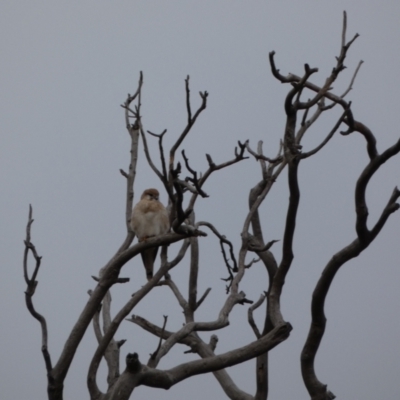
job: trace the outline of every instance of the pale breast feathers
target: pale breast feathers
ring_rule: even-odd
[[[136,205],[133,210],[131,220],[131,227],[140,241],[148,237],[161,235],[167,233],[169,229],[169,218],[168,213],[162,203],[158,201],[158,193],[154,189],[148,190],[143,193],[142,198]]]

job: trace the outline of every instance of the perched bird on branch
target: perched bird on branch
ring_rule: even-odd
[[[159,200],[159,194],[158,190],[151,188],[144,191],[139,202],[134,206],[130,223],[132,229],[138,238],[139,242],[145,241],[148,238],[164,234],[168,232],[170,228],[168,212],[164,206]],[[154,264],[158,250],[158,246],[144,250],[141,254],[146,273],[147,279],[150,280],[153,276],[153,272]]]

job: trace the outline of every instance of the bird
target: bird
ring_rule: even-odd
[[[138,242],[142,242],[149,238],[167,233],[170,229],[169,216],[167,211],[163,204],[159,200],[159,193],[157,189],[152,188],[144,190],[140,200],[133,209],[130,224],[131,228],[138,238]],[[148,280],[151,280],[153,276],[154,263],[156,258],[159,245],[142,251],[141,255],[146,272],[146,276]]]

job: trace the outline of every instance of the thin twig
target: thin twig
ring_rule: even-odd
[[[265,293],[261,295],[257,302],[254,303],[248,310],[248,321],[253,330],[254,333],[257,338],[260,338],[261,336],[260,332],[254,321],[253,314],[254,310],[260,307],[266,298],[266,293]]]
[[[151,135],[157,137],[158,137],[159,141],[158,140],[159,146],[159,150],[162,168],[163,174],[165,178],[165,180],[166,182],[168,178],[167,176],[167,172],[165,160],[164,150],[162,142],[163,140],[164,135],[167,133],[167,129],[165,129],[161,134],[157,134],[153,133],[148,130],[147,132]]]
[[[159,341],[158,346],[154,353],[152,353],[150,359],[147,365],[151,367],[151,362],[155,360],[157,355],[160,350],[162,343],[163,337],[165,330],[168,318],[167,314],[162,317],[164,318],[164,322],[163,324],[161,333],[159,337]]]
[[[202,197],[205,198],[210,196],[202,190],[199,184],[199,181],[197,177],[197,171],[193,170],[190,166],[189,164],[189,160],[186,156],[184,150],[183,149],[181,153],[184,159],[186,167],[188,170],[193,176],[192,178],[188,177],[187,176],[186,180],[192,182],[196,189],[198,194]]]
[[[304,159],[309,157],[315,154],[323,148],[329,141],[333,136],[334,134],[339,128],[345,117],[348,113],[348,110],[345,110],[334,126],[329,133],[322,143],[312,150],[308,152],[304,153],[301,154],[301,159]]]
[[[273,164],[278,162],[281,161],[282,157],[277,157],[273,159],[270,158],[263,155],[261,150],[261,154],[260,152],[260,142],[262,146],[262,141],[259,142],[258,147],[258,151],[257,153],[251,149],[250,145],[249,144],[249,140],[246,140],[245,142],[245,146],[247,150],[257,161],[262,160],[262,161],[266,161]]]
[[[27,284],[27,288],[25,292],[25,301],[28,310],[33,317],[39,321],[42,333],[42,344],[41,348],[47,371],[49,384],[53,378],[52,373],[52,366],[51,357],[48,348],[48,335],[46,319],[39,313],[35,309],[32,300],[34,294],[38,283],[36,280],[41,263],[41,258],[38,254],[35,247],[31,241],[31,227],[33,222],[32,213],[33,213],[31,204],[29,207],[29,212],[28,221],[26,229],[26,234],[24,255],[23,262],[24,277]],[[28,268],[28,257],[30,251],[35,259],[35,268],[31,277],[29,277]]]
[[[191,123],[192,119],[191,107],[190,100],[190,95],[189,78],[190,80],[189,74],[185,80],[186,98],[186,102],[188,118],[188,125]]]
[[[202,226],[206,226],[207,227],[219,238],[222,252],[223,253],[225,262],[228,268],[234,272],[237,272],[237,263],[236,258],[234,252],[233,244],[227,239],[226,240],[226,236],[220,234],[216,228],[210,223],[205,221],[201,221],[196,224],[196,227]],[[230,266],[229,261],[226,256],[223,244],[224,244],[228,245],[231,259],[233,263],[233,266]]]
[[[199,300],[198,300],[196,304],[195,309],[196,311],[199,308],[202,303],[206,298],[210,292],[211,290],[211,288],[207,288],[205,292]]]

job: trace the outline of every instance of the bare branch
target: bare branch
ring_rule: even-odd
[[[123,170],[121,169],[119,170],[121,174],[121,175],[125,177],[126,178],[128,178],[128,174]]]
[[[138,86],[136,92],[132,95],[128,94],[127,98],[124,104],[124,107],[129,108],[130,105],[136,98],[141,96],[141,90],[143,83],[143,75],[141,70],[140,72],[140,76]],[[140,102],[139,100],[138,111],[140,111]],[[129,119],[126,119],[127,126],[129,123]],[[128,117],[128,115],[125,116]]]
[[[246,149],[246,145],[239,142],[238,143],[240,149],[239,153],[235,147],[235,158],[229,161],[222,163],[218,165],[214,163],[210,155],[206,153],[206,156],[209,166],[208,170],[203,174],[198,183],[200,188],[201,188],[212,173],[216,171],[227,167],[234,164],[238,163],[238,162],[248,158],[243,155]],[[197,193],[192,196],[188,206],[188,210],[193,209],[198,196]]]
[[[346,29],[344,25],[342,36],[342,42],[340,54],[337,58],[337,64],[333,69],[331,75],[327,78],[323,87],[321,88],[307,81],[310,75],[315,72],[315,69],[309,69],[306,63],[305,71],[305,75],[301,78],[293,74],[290,74],[286,77],[280,74],[278,69],[276,67],[274,59],[275,52],[270,52],[269,57],[271,70],[275,78],[284,83],[292,83],[295,87],[288,96],[287,101],[287,105],[302,88],[307,88],[318,93],[313,99],[312,99],[306,103],[297,102],[296,107],[298,109],[305,109],[310,107],[317,103],[323,96],[341,105],[344,109],[348,108],[346,102],[340,97],[329,92],[332,84],[336,79],[340,72],[345,69],[344,62],[349,48],[354,41],[359,36],[357,33],[353,38],[353,39],[346,44],[343,43]]]
[[[286,340],[292,328],[289,323],[275,328],[267,335],[258,340],[240,348],[212,357],[201,360],[185,363],[166,371],[147,369],[142,368],[141,373],[140,384],[153,387],[158,387],[167,389],[179,382],[191,376],[209,372],[215,371],[244,362],[270,350],[283,341]]]
[[[100,304],[97,311],[96,312],[93,317],[93,327],[96,338],[98,343],[100,343],[102,339],[103,336],[100,325],[100,313],[102,306],[101,304]],[[93,292],[91,290],[88,291],[89,296],[91,296]]]
[[[148,321],[144,318],[141,317],[137,315],[132,315],[130,319],[126,318],[128,319],[125,320],[133,323],[141,327],[141,328],[154,335],[165,340],[173,334],[173,332],[167,331],[167,330],[157,326]]]
[[[42,333],[42,344],[41,348],[47,371],[49,385],[51,385],[53,381],[52,366],[51,357],[48,348],[48,335],[46,319],[39,313],[35,309],[32,300],[34,294],[38,283],[36,280],[41,263],[41,258],[37,253],[35,246],[31,243],[31,227],[33,222],[32,213],[32,207],[30,204],[29,209],[28,223],[27,223],[24,255],[23,262],[24,277],[27,284],[27,288],[25,292],[25,301],[28,310],[33,317],[39,321]],[[30,251],[35,259],[35,267],[31,277],[29,277],[28,268],[28,257]]]
[[[153,362],[156,358],[157,355],[160,350],[162,343],[162,338],[165,331],[166,325],[168,318],[169,317],[164,315],[164,317],[163,315],[164,321],[162,329],[158,346],[155,352],[151,354],[151,356],[147,365],[150,367],[156,367],[155,366],[155,365],[153,366]]]
[[[297,213],[300,197],[297,174],[299,159],[300,158],[294,157],[289,161],[288,170],[288,182],[290,194],[283,240],[282,259],[278,269],[274,277],[269,294],[269,302],[268,304],[270,317],[274,326],[280,325],[283,321],[283,317],[280,310],[280,298],[285,279],[294,258],[293,251],[293,239],[295,230]]]
[[[260,160],[261,169],[262,175],[264,179],[267,179],[268,175],[268,171],[267,167],[266,162],[265,160]],[[258,142],[257,151],[258,155],[263,155],[263,151],[262,147],[263,143],[261,140]],[[278,158],[280,155],[281,154],[278,154]]]
[[[324,103],[324,99],[321,99],[316,110],[309,120],[302,122],[302,123],[296,135],[295,141],[298,145],[300,143],[305,133],[320,116],[325,108]],[[309,109],[311,108],[306,108],[303,117],[307,117]]]
[[[94,314],[93,319],[93,330],[97,340],[97,343],[100,343],[102,338],[103,338],[103,335],[101,331],[100,324],[100,316],[101,304],[99,307],[99,310]],[[88,292],[89,296],[91,296],[93,292],[90,289]]]
[[[110,343],[106,349],[104,353],[104,358],[107,363],[108,371],[107,380],[109,389],[114,385],[119,376],[119,361],[120,353],[119,348],[125,343],[125,339],[118,342],[112,339]],[[93,326],[95,335],[98,343],[101,343],[103,336],[100,325],[100,311],[103,310],[103,331],[106,332],[111,324],[110,315],[111,294],[110,296],[109,292],[105,297],[104,302],[105,306],[104,307],[100,304],[97,311],[94,315],[93,320]],[[92,290],[87,291],[90,297],[93,293]]]
[[[329,141],[333,136],[334,134],[339,128],[345,117],[348,113],[348,110],[345,110],[342,114],[341,116],[327,136],[322,143],[312,150],[308,152],[304,153],[301,154],[301,159],[304,159],[309,157],[315,154],[323,148]]]
[[[201,298],[200,298],[196,304],[195,309],[196,311],[199,308],[202,303],[206,298],[210,292],[211,290],[211,288],[207,288],[205,292]]]
[[[260,259],[256,259],[254,258],[250,261],[251,262],[247,264],[243,267],[246,269],[252,268],[251,267],[252,265],[260,261]],[[251,301],[249,301],[249,303],[254,303]]]
[[[207,226],[220,240],[220,246],[222,255],[229,274],[228,278],[220,278],[223,280],[230,283],[226,287],[226,293],[228,294],[230,290],[234,277],[233,273],[238,272],[238,267],[234,252],[232,243],[227,240],[225,236],[220,234],[213,225],[207,222],[202,221],[197,223],[197,226]],[[227,244],[229,247],[231,259],[233,263],[233,266],[231,266],[224,247],[224,244]]]
[[[399,141],[382,153],[371,160],[362,173],[359,178],[356,185],[355,197],[356,213],[357,213],[356,228],[357,234],[360,240],[367,243],[374,239],[377,233],[375,229],[373,234],[369,231],[367,226],[368,212],[365,195],[367,186],[371,178],[380,167],[384,163],[392,157],[400,152],[400,139]]]
[[[168,186],[166,181],[163,175],[155,165],[152,160],[149,150],[147,140],[141,121],[139,120],[140,131],[143,142],[143,145],[146,158],[149,165],[154,172],[159,178],[166,188],[167,192],[169,192]]]
[[[266,294],[262,294],[257,302],[254,303],[248,310],[248,321],[253,330],[254,333],[257,339],[258,337],[258,340],[261,336],[261,335],[254,321],[253,314],[254,310],[260,307],[266,298]]]
[[[257,252],[258,253],[267,251],[271,248],[274,243],[279,242],[279,240],[273,240],[269,242],[265,245],[261,247],[257,242],[257,245],[254,241],[255,237],[249,234],[248,237],[248,250],[253,252]]]
[[[96,351],[92,359],[88,372],[87,383],[89,391],[92,397],[96,398],[100,395],[100,391],[96,383],[96,375],[102,357],[108,345],[114,336],[122,321],[143,298],[160,280],[169,270],[175,266],[182,260],[189,245],[189,241],[185,240],[177,256],[169,263],[165,262],[155,274],[152,279],[145,284],[140,290],[136,292],[114,318],[108,330],[104,334],[103,338]],[[103,275],[101,284],[97,285],[90,299],[92,300],[97,294],[99,297],[104,289],[108,289],[107,285],[112,285],[112,278],[125,263],[134,256],[138,254],[146,248],[156,245],[158,246],[168,244],[168,239],[177,239],[182,236],[175,234],[167,234],[150,239],[139,243],[120,254],[110,262],[110,264],[106,267]],[[88,309],[90,301],[85,308]],[[85,315],[85,311],[81,315]]]
[[[363,60],[360,60],[359,63],[356,68],[352,78],[350,82],[349,86],[345,91],[340,97],[343,98],[352,90],[356,77],[360,69],[362,64],[363,64]]]
[[[188,158],[186,157],[185,152],[183,149],[181,153],[184,159],[186,167],[188,170],[193,176],[192,178],[188,177],[187,176],[186,180],[192,182],[196,189],[198,194],[202,197],[209,197],[209,195],[204,192],[201,188],[199,184],[199,181],[197,177],[197,172],[190,167]]]
[[[228,297],[216,320],[208,322],[191,322],[187,323],[178,331],[172,334],[165,342],[158,353],[154,362],[157,366],[162,357],[166,355],[174,345],[193,332],[198,331],[212,331],[224,328],[229,324],[229,315],[233,308],[237,304],[243,304],[249,302],[246,298],[244,291],[237,294],[232,294]]]
[[[224,259],[226,265],[228,269],[234,272],[237,272],[238,268],[236,259],[232,243],[228,240],[227,241],[226,236],[220,234],[217,230],[211,223],[203,221],[201,221],[196,224],[197,227],[202,226],[206,226],[218,237],[220,241],[221,249]],[[229,248],[230,254],[231,259],[233,263],[233,266],[231,266],[227,257],[224,249],[223,244],[227,244]]]
[[[189,277],[188,300],[188,311],[185,313],[186,321],[190,322],[194,320],[194,313],[198,306],[197,297],[197,285],[199,265],[199,246],[198,239],[195,237],[190,239],[191,243],[190,256],[190,273]],[[191,222],[194,222],[194,214],[192,220]]]
[[[165,285],[169,287],[176,298],[181,307],[185,310],[187,308],[187,304],[188,305],[186,300],[181,293],[176,285],[171,278],[167,278],[159,283],[161,284],[159,285]]]
[[[257,161],[261,160],[262,161],[266,161],[273,164],[274,163],[276,163],[282,160],[282,157],[278,157],[274,159],[269,158],[263,155],[261,150],[262,142],[263,141],[259,141],[258,146],[258,151],[257,153],[255,152],[251,149],[249,144],[249,140],[246,140],[245,143],[246,148],[249,153],[254,156]]]
[[[133,190],[136,174],[136,168],[138,156],[140,120],[141,94],[141,91],[143,83],[143,75],[141,71],[137,89],[134,95],[128,94],[127,98],[122,106],[125,110],[125,120],[127,129],[131,139],[129,172],[127,173],[121,169],[120,170],[121,174],[127,179],[127,184],[126,205],[125,218],[128,236],[119,251],[124,250],[131,244],[133,237],[130,226],[130,220],[132,209],[134,194],[134,188]],[[131,103],[137,98],[138,98],[137,110],[135,118],[135,123],[131,124],[129,120],[129,112],[134,113],[130,108]]]
[[[162,168],[164,179],[165,177],[165,182],[168,179],[166,166],[165,159],[163,144],[162,145],[163,136],[166,134],[167,130],[166,128],[161,134],[156,134],[149,131],[146,131],[151,135],[157,137],[158,137],[159,141],[158,140],[159,146],[159,150]]]
[[[347,117],[344,121],[349,127],[347,131],[340,133],[343,135],[347,135],[353,132],[357,132],[361,133],[364,137],[367,143],[367,151],[369,156],[371,160],[375,158],[378,154],[376,146],[376,140],[374,136],[367,126],[357,121],[355,121],[351,113],[347,113]]]
[[[325,300],[332,282],[336,274],[342,265],[351,259],[358,256],[362,251],[368,247],[382,229],[389,216],[400,207],[396,202],[400,196],[400,192],[396,187],[393,192],[377,223],[371,231],[368,230],[367,225],[368,210],[365,199],[365,192],[370,179],[382,164],[396,154],[400,152],[400,140],[380,155],[371,160],[359,177],[356,185],[355,198],[357,218],[356,226],[357,238],[351,243],[335,254],[327,264],[314,290],[312,300],[312,321],[307,339],[302,352],[301,359],[302,373],[304,382],[312,398],[330,399],[334,396],[331,392],[327,391],[327,387],[319,381],[316,375],[314,365],[316,354],[325,331],[326,323],[326,319],[324,309]]]
[[[215,357],[214,351],[218,339],[216,335],[211,336],[209,345],[205,343],[196,335],[190,334],[178,342],[188,346],[192,349],[184,352],[185,353],[198,353],[203,358]],[[224,391],[230,399],[239,400],[253,400],[253,397],[239,389],[224,369],[212,372]],[[137,316],[133,316],[128,321],[135,323],[150,333],[159,337],[162,333],[162,328],[156,326],[143,318]],[[165,340],[172,335],[172,332],[165,331],[162,336]]]
[[[346,44],[346,39],[347,21],[347,15],[346,11],[343,11],[343,20],[342,37],[341,48],[344,48]]]
[[[192,117],[190,99],[190,95],[189,78],[190,80],[189,74],[185,80],[186,96],[186,102],[188,118],[188,125],[191,123]]]
[[[207,103],[208,91],[203,92],[199,92],[202,102],[200,106],[193,117],[191,117],[191,111],[189,115],[190,108],[189,89],[189,79],[187,79],[185,84],[187,88],[186,90],[187,96],[188,118],[188,123],[187,125],[181,134],[178,139],[172,147],[170,151],[170,157],[169,166],[170,172],[174,168],[175,154],[181,144],[189,132],[196,121],[198,117],[201,113],[206,107]]]

